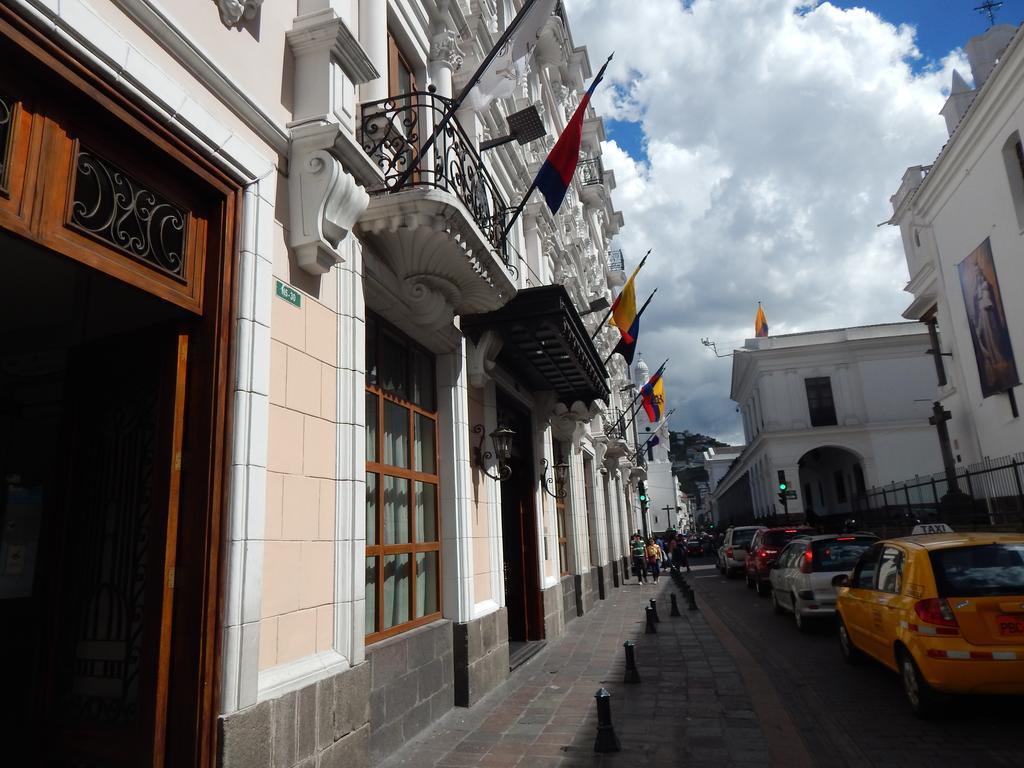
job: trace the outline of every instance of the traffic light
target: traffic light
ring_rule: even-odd
[[[787,496],[788,486],[784,470],[778,470],[778,498],[784,509],[784,510],[788,510],[788,500]]]
[[[639,486],[639,501],[642,506],[646,506],[648,503],[648,498],[645,487],[642,483]]]

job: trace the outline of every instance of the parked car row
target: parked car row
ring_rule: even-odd
[[[811,529],[740,526],[728,529],[717,555],[719,570],[730,579],[743,571],[749,586],[770,597],[775,613],[792,615],[799,630],[806,630],[811,620],[835,619],[841,656],[851,665],[869,656],[899,674],[906,698],[915,714],[926,717],[936,713],[950,694],[993,694],[1024,695],[1024,534],[956,533],[942,524],[917,526],[913,535],[883,540],[868,532],[816,535]]]

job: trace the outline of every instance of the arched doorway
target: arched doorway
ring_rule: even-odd
[[[854,498],[863,493],[866,487],[863,461],[859,455],[848,449],[835,446],[822,446],[806,452],[798,461],[800,488],[805,514],[812,510],[818,518],[849,515],[854,510]]]

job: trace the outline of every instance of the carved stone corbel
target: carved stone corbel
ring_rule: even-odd
[[[460,291],[456,284],[442,277],[428,274],[409,276],[402,281],[402,295],[412,310],[415,321],[434,330],[445,328],[451,325],[454,317],[454,307],[459,303]]]
[[[291,212],[290,245],[294,250],[298,265],[306,271],[317,275],[325,273],[343,260],[338,248],[369,203],[369,196],[350,174],[346,173],[338,157],[327,148],[309,145],[293,139],[289,161],[289,191]]]
[[[254,18],[259,11],[262,5],[264,0],[216,0],[219,10],[222,23],[229,28],[237,24],[243,19],[248,20]]]
[[[481,336],[477,342],[471,346],[468,356],[467,365],[468,378],[470,386],[477,388],[483,388],[492,377],[492,372],[495,366],[495,360],[500,351],[503,344],[503,338],[495,330],[487,330]]]

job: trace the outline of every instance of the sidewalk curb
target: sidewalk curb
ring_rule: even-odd
[[[709,606],[707,600],[701,600],[700,609],[704,619],[734,660],[745,683],[756,715],[762,727],[770,758],[770,765],[784,765],[788,768],[812,768],[814,763],[800,734],[767,674],[750,653]]]

